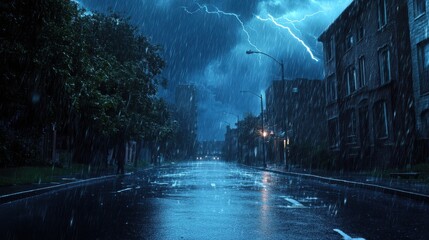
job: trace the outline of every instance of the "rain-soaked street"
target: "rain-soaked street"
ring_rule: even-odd
[[[349,239],[345,234],[353,238],[376,239],[429,239],[429,206],[418,202],[377,192],[340,186],[255,170],[237,165],[217,161],[211,162],[206,161],[175,164],[157,168],[99,183],[59,191],[6,204],[0,205],[1,227],[2,239]]]

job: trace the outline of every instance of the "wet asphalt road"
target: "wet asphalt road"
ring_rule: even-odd
[[[124,176],[105,182],[50,193],[7,204],[0,205],[0,239],[194,239],[344,239],[340,234],[346,234],[353,238],[376,239],[429,239],[429,205],[415,201],[377,192],[334,185],[311,180],[258,171],[240,166],[219,162],[196,162],[178,164],[154,169],[128,176]]]

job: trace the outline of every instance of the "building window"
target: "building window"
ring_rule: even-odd
[[[365,57],[363,56],[362,55],[359,59],[359,86],[362,87],[366,86],[367,85],[366,74]]]
[[[384,27],[387,23],[387,7],[386,0],[378,0],[378,27],[380,28]]]
[[[385,48],[383,48],[379,53],[379,61],[380,81],[380,85],[390,82],[391,78],[390,56],[390,53],[387,47]]]
[[[365,31],[363,25],[359,25],[357,31],[357,40],[358,42],[362,40],[364,37]]]
[[[421,94],[424,94],[429,92],[429,41],[425,41],[425,42],[419,44],[418,47],[419,70],[420,79],[420,90]]]
[[[334,51],[334,39],[332,36],[327,44],[326,42],[326,55],[327,61],[328,61],[332,60]]]
[[[367,100],[363,100],[359,105],[360,105],[358,112],[359,123],[358,128],[360,138],[361,146],[367,145],[369,142],[369,115],[367,103],[368,102]]]
[[[350,47],[351,49],[354,43],[353,35],[354,34],[350,33],[346,36],[346,40],[345,44],[346,50],[350,49]]]
[[[422,15],[426,12],[426,0],[414,0],[414,13],[416,18]]]
[[[388,138],[389,127],[388,114],[387,105],[385,101],[378,101],[374,106],[374,116],[376,138],[379,139],[383,139]]]
[[[329,120],[328,121],[329,140],[329,143],[332,149],[339,146],[339,125],[338,118],[334,118]]]
[[[357,85],[357,80],[356,71],[354,67],[353,66],[349,66],[346,70],[345,76],[345,80],[347,89],[346,88],[347,95],[349,95],[356,91]]]
[[[347,127],[346,131],[348,140],[348,142],[355,142],[356,138],[356,133],[357,127],[356,125],[357,121],[355,112],[352,108],[351,110],[347,111],[346,120]]]
[[[327,78],[327,89],[328,103],[334,102],[337,98],[337,91],[336,86],[337,88],[335,77],[336,76],[332,75]]]
[[[422,124],[422,133],[423,137],[424,137],[428,138],[429,136],[429,110],[427,110],[423,112],[421,116]]]

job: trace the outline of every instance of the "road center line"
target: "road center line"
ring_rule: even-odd
[[[293,206],[298,207],[303,207],[305,206],[296,200],[286,197],[284,199],[292,204]]]
[[[119,193],[127,191],[132,190],[132,188],[124,188],[126,189],[119,190],[115,193]]]
[[[363,238],[354,238],[350,237],[350,236],[341,230],[339,229],[333,229],[333,231],[337,232],[339,234],[343,237],[344,240],[366,240]]]

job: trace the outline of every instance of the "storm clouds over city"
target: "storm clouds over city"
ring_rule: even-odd
[[[169,81],[168,89],[161,91],[161,95],[168,100],[173,100],[175,85],[189,83],[196,84],[198,91],[198,136],[199,140],[212,139],[222,139],[227,122],[233,125],[237,119],[231,115],[223,115],[224,111],[235,113],[241,117],[250,112],[256,115],[260,114],[259,99],[247,94],[241,94],[240,90],[248,90],[257,93],[263,93],[271,81],[282,79],[279,65],[271,59],[260,55],[246,55],[246,50],[261,51],[269,54],[280,61],[285,61],[285,79],[301,78],[318,79],[323,78],[323,58],[322,48],[317,38],[347,6],[352,1],[328,0],[305,0],[301,1],[289,0],[255,0],[241,1],[225,0],[221,1],[161,0],[157,1],[139,0],[120,1],[116,0],[80,0],[81,4],[90,11],[114,12],[130,18],[131,22],[145,35],[149,37],[152,43],[161,45],[167,66],[162,76]]]
[[[352,240],[379,239],[429,240],[429,0],[43,0],[5,0],[0,3],[0,182],[0,229],[2,239],[304,239]]]

